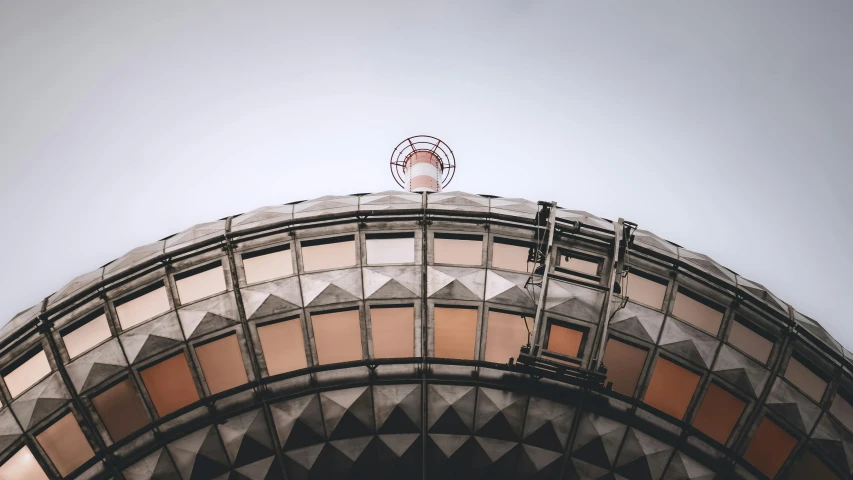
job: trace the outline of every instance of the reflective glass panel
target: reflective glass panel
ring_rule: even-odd
[[[711,383],[703,399],[693,423],[695,427],[720,443],[725,444],[747,404],[715,384]]]
[[[518,358],[522,346],[528,344],[528,328],[532,328],[532,318],[524,318],[520,315],[492,311],[488,312],[488,327],[486,339],[486,346],[485,361],[504,364],[508,362],[509,358]],[[527,321],[527,327],[524,326]]]
[[[95,455],[72,413],[69,413],[35,437],[62,476],[66,476]]]
[[[536,269],[536,264],[528,261],[529,248],[527,247],[496,242],[493,243],[492,262],[492,267],[497,268],[532,273]]]
[[[700,379],[698,375],[663,358],[658,358],[646,392],[644,400],[647,404],[676,418],[681,419],[684,415],[692,398]]]
[[[28,447],[24,446],[13,455],[4,463],[0,467],[0,479],[5,480],[49,480],[44,471],[35,459]]]
[[[474,359],[475,351],[476,330],[478,317],[478,309],[435,307],[434,312],[434,356],[440,358]]]
[[[671,313],[676,317],[714,335],[718,333],[723,316],[723,312],[694,299],[678,291],[676,294],[675,303]]]
[[[251,284],[288,276],[293,274],[293,269],[290,249],[279,250],[259,255],[251,255],[256,252],[251,252],[243,255],[242,258],[246,280],[246,284]]]
[[[367,262],[369,265],[414,263],[415,248],[414,241],[414,237],[400,238],[366,238]]]
[[[319,364],[328,364],[362,359],[362,351],[360,327],[358,309],[339,312],[322,314],[315,314],[311,316]]]
[[[149,423],[149,418],[133,383],[130,379],[126,379],[98,395],[92,398],[92,402],[113,441],[118,441]]]
[[[165,416],[200,399],[185,356],[181,353],[145,369],[140,372],[144,384],[159,416]]]
[[[305,272],[315,271],[328,269],[348,267],[356,265],[355,243],[351,236],[348,240],[317,244],[313,242],[302,242],[302,259]]]
[[[166,312],[170,309],[167,293],[165,287],[161,287],[125,302],[119,301],[116,306],[116,310],[122,329],[128,329],[144,321]]]
[[[623,281],[624,285],[621,285],[622,289],[622,295],[630,298],[630,300],[659,310],[662,308],[664,298],[667,286],[663,284],[633,273],[629,272]]]
[[[374,358],[389,358],[410,357],[414,355],[414,307],[374,308],[370,310],[373,353]]]
[[[550,351],[565,355],[572,357],[579,357],[579,351],[584,336],[584,332],[576,329],[571,328],[555,323],[549,323],[548,330],[548,336],[545,348]]]
[[[843,424],[851,431],[853,431],[853,406],[846,400],[842,396],[837,394],[834,399],[830,407],[830,412]]]
[[[815,401],[819,403],[822,397],[827,385],[825,381],[801,363],[792,357],[789,361],[785,374],[785,378],[795,385]]]
[[[608,368],[607,377],[607,382],[613,382],[613,390],[624,395],[632,396],[634,392],[645,362],[647,351],[613,339],[608,339],[603,359],[604,365]]]
[[[202,369],[206,383],[211,394],[215,394],[246,383],[248,380],[236,334],[228,336],[196,347],[196,354]]]
[[[436,236],[434,239],[434,263],[476,266],[482,265],[482,239],[469,239],[443,238]]]
[[[789,434],[772,421],[765,417],[761,422],[742,458],[748,462],[770,478],[775,477],[797,443],[796,439]]]
[[[189,276],[183,277],[176,274],[176,285],[180,302],[184,304],[225,291],[226,285],[223,266],[221,265]]]
[[[733,320],[728,342],[732,345],[738,348],[761,362],[765,365],[773,348],[773,343],[749,328],[736,321]]]
[[[257,330],[269,375],[274,375],[308,367],[305,352],[301,322],[299,318],[261,326]]]
[[[810,451],[807,451],[794,463],[788,480],[840,480],[840,478],[822,461]]]
[[[74,358],[111,337],[111,334],[106,316],[102,314],[83,325],[66,334],[62,335],[62,338],[70,358]]]
[[[39,352],[3,377],[11,396],[14,398],[23,392],[43,378],[52,371],[44,351],[40,350]]]

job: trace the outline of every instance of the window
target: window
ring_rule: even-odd
[[[32,454],[28,447],[24,446],[8,459],[4,464],[0,465],[0,479],[17,480],[48,480],[47,476]]]
[[[482,265],[482,236],[478,235],[444,234],[435,232],[433,245],[434,249],[434,263],[476,266]]]
[[[248,380],[236,334],[231,335],[196,347],[196,353],[204,375],[210,394],[214,394],[245,384]]]
[[[844,398],[839,394],[837,394],[834,399],[830,407],[830,412],[843,424],[851,431],[853,431],[853,406]]]
[[[434,355],[439,358],[474,359],[477,322],[478,318],[478,310],[473,308],[457,308],[435,307],[434,312]]]
[[[793,357],[791,357],[787,366],[785,373],[785,378],[799,388],[816,402],[820,403],[827,385],[825,381],[820,377]]]
[[[488,326],[486,338],[486,344],[485,361],[504,364],[508,362],[510,357],[517,358],[523,345],[528,344],[528,328],[532,328],[532,318],[527,318],[520,315],[500,312],[492,310],[488,314]]]
[[[38,350],[23,357],[11,365],[7,371],[3,373],[3,377],[12,398],[16,397],[35,384],[51,372],[51,368],[44,350]]]
[[[35,437],[59,472],[63,477],[69,474],[94,456],[94,452],[82,431],[73,414],[68,413],[44,431]]]
[[[658,358],[644,398],[645,403],[680,420],[685,414],[700,379],[698,375],[663,358]]]
[[[579,273],[591,276],[599,276],[599,271],[600,261],[587,256],[579,256],[573,252],[561,250],[559,258],[559,267]]]
[[[111,437],[116,442],[120,440],[149,423],[149,419],[145,409],[138,395],[133,383],[130,379],[126,379],[91,399],[92,403]]]
[[[765,365],[773,348],[773,343],[757,333],[737,321],[733,321],[728,341],[732,345],[758,360]]]
[[[186,304],[202,298],[226,291],[226,286],[224,269],[221,263],[212,266],[208,265],[189,271],[180,273],[175,275],[175,280],[179,298],[182,304]]]
[[[242,254],[242,258],[245,275],[246,283],[251,284],[288,276],[293,274],[292,260],[289,245],[250,252]]]
[[[362,353],[361,336],[358,310],[345,310],[340,312],[317,314],[311,316],[319,364],[328,364],[341,362],[362,360]]]
[[[721,444],[725,444],[746,406],[746,403],[715,384],[711,382],[692,425]]]
[[[838,476],[830,470],[828,466],[810,451],[806,451],[796,463],[795,461],[788,480],[813,480],[817,479],[824,480],[841,480]]]
[[[723,315],[723,311],[722,307],[712,306],[710,302],[686,292],[679,288],[676,294],[675,303],[672,312],[674,316],[703,330],[714,335],[718,334]]]
[[[315,271],[328,269],[348,267],[356,265],[355,242],[353,236],[341,236],[343,237],[328,238],[317,240],[309,240],[301,242],[302,250],[302,259],[305,272]]]
[[[366,234],[367,262],[370,265],[414,263],[415,250],[414,237],[414,233],[392,233],[390,234]]]
[[[289,372],[307,367],[302,328],[300,318],[288,320],[257,327],[258,335],[269,375],[274,375]]]
[[[552,352],[571,357],[579,357],[584,338],[584,331],[572,327],[567,324],[560,323],[553,321],[549,321],[545,342],[545,349]]]
[[[533,262],[528,262],[529,252],[532,246],[522,242],[517,242],[510,240],[495,238],[493,243],[492,260],[492,267],[497,268],[532,273],[536,270],[537,264]]]
[[[140,374],[144,384],[159,416],[163,417],[198,400],[199,396],[184,353],[180,353],[141,371]]]
[[[389,308],[371,307],[370,311],[373,348],[373,358],[389,358],[410,357],[414,355],[414,307],[393,307]]]
[[[141,290],[119,300],[115,304],[117,313],[122,329],[128,329],[153,317],[170,310],[170,306],[166,290],[162,283],[158,283],[153,286]]]
[[[765,417],[763,418],[746,451],[743,458],[764,474],[771,478],[775,477],[797,443],[796,439],[789,434],[772,421]]]
[[[644,274],[631,270],[622,281],[622,295],[635,302],[660,310],[662,307],[667,286],[666,282]]]
[[[607,342],[603,359],[604,365],[608,368],[607,377],[607,381],[613,383],[613,391],[632,397],[645,362],[647,351],[627,344],[617,340],[610,338]]]
[[[111,333],[109,327],[105,314],[101,314],[96,317],[88,321],[62,333],[62,338],[69,356],[72,359],[76,357],[111,337]]]

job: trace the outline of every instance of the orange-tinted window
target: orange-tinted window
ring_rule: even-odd
[[[671,313],[676,317],[714,335],[718,334],[723,315],[723,311],[707,305],[679,291],[676,293],[675,304]]]
[[[180,302],[184,304],[225,291],[227,287],[225,281],[224,267],[220,264],[212,268],[208,268],[201,271],[195,270],[181,274],[175,276],[176,285]]]
[[[572,357],[580,357],[580,347],[584,336],[584,332],[555,323],[549,323],[548,328],[547,340],[545,349],[549,351]]]
[[[111,337],[111,333],[109,327],[106,316],[102,314],[95,318],[76,328],[72,331],[62,335],[63,341],[70,358],[74,358]]]
[[[165,416],[200,399],[185,356],[181,353],[145,369],[140,372],[144,384],[159,416]]]
[[[518,245],[501,243],[497,238],[493,244],[492,261],[492,267],[497,268],[525,272],[534,272],[536,264],[532,262],[528,262],[529,247]]]
[[[9,480],[49,480],[41,467],[36,460],[27,446],[24,446],[9,458],[0,467],[0,479]]]
[[[73,415],[69,413],[35,437],[62,476],[66,476],[95,455]]]
[[[40,350],[34,355],[9,372],[4,374],[3,378],[12,397],[16,397],[43,378],[52,371],[44,351]]]
[[[243,265],[247,284],[252,284],[286,276],[293,274],[293,269],[290,248],[278,248],[244,253],[242,256]]]
[[[661,309],[666,291],[667,285],[634,273],[629,272],[622,282],[622,295],[628,297],[633,301],[656,309]]]
[[[269,376],[300,369],[307,367],[302,328],[300,319],[294,319],[257,327],[257,330]]]
[[[211,394],[215,394],[246,383],[248,380],[236,334],[228,336],[196,347],[196,354],[198,358],[207,384]]]
[[[160,287],[150,291],[144,290],[143,295],[132,294],[129,299],[122,299],[116,302],[116,310],[122,329],[128,329],[134,326],[169,310],[170,306],[167,293],[165,287],[161,285]]]
[[[830,412],[850,430],[853,431],[853,406],[844,398],[839,394],[837,394],[834,399],[830,407]]]
[[[358,310],[350,310],[333,313],[315,314],[311,316],[319,364],[327,364],[358,360],[362,360],[362,351],[360,327]]]
[[[370,265],[412,263],[413,263],[415,252],[414,235],[403,237],[379,234],[374,236],[369,234],[366,238],[367,262]]]
[[[695,391],[700,379],[698,375],[663,358],[658,358],[644,398],[645,403],[676,418],[683,418]]]
[[[488,315],[485,360],[489,362],[500,363],[507,363],[510,357],[517,358],[522,346],[528,344],[528,328],[532,327],[532,318],[525,318],[516,314],[511,314],[494,311],[490,311]]]
[[[632,396],[643,368],[647,354],[646,350],[634,347],[614,339],[608,339],[603,359],[604,365],[608,368],[607,377],[607,381],[613,383],[613,391],[626,395]]]
[[[720,443],[725,444],[747,404],[715,384],[711,383],[703,399],[693,423],[695,427]]]
[[[391,358],[410,357],[414,355],[414,307],[374,308],[370,310],[373,353],[374,358]]]
[[[728,342],[761,362],[766,364],[773,347],[773,343],[749,328],[734,320],[729,336]]]
[[[771,478],[775,477],[797,443],[796,439],[781,428],[772,421],[765,417],[763,418],[746,451],[743,458],[764,474]]]
[[[301,245],[302,247],[302,259],[305,272],[315,271],[328,269],[348,267],[356,265],[356,258],[354,237],[349,236],[330,239],[325,239],[313,241],[303,241]]]
[[[138,395],[133,383],[130,379],[126,379],[93,398],[92,402],[113,441],[118,441],[150,422],[145,409]]]
[[[478,313],[477,309],[435,307],[434,312],[434,349],[436,357],[441,358],[474,359],[475,351],[475,344]]]
[[[482,265],[482,237],[476,236],[443,237],[436,233],[434,240],[434,263],[476,266]]]
[[[801,363],[792,357],[789,362],[785,372],[785,378],[798,387],[815,401],[820,402],[827,385],[825,381]]]
[[[830,470],[828,466],[810,451],[806,451],[793,465],[790,475],[789,480],[840,480],[840,477]]]

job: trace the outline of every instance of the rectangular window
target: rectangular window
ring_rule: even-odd
[[[797,360],[792,357],[787,366],[785,373],[785,378],[799,388],[816,402],[820,403],[827,385],[826,381],[812,371]]]
[[[680,420],[685,414],[700,379],[698,375],[661,357],[657,361],[644,398],[645,403]]]
[[[743,458],[768,477],[774,478],[781,468],[797,443],[796,439],[772,421],[765,417],[760,424],[744,454]]]
[[[140,371],[140,375],[158,414],[161,418],[200,399],[185,356],[182,352],[178,354]]]
[[[510,240],[495,238],[493,243],[492,260],[492,267],[502,269],[531,273],[535,271],[537,264],[533,262],[528,262],[531,246],[523,242],[518,242]]]
[[[252,284],[292,275],[293,271],[291,252],[288,244],[284,246],[250,252],[242,254],[242,260],[247,284]]]
[[[721,444],[725,444],[746,406],[746,403],[715,384],[711,382],[692,425]]]
[[[370,311],[373,348],[373,358],[389,358],[412,357],[414,353],[414,307],[371,307]]]
[[[269,375],[275,375],[305,368],[308,366],[305,351],[302,328],[300,318],[288,320],[257,327],[258,335]]]
[[[171,310],[166,289],[161,282],[154,285],[136,292],[121,299],[115,302],[116,312],[118,316],[121,327],[125,330],[165,312]]]
[[[41,433],[35,437],[61,475],[65,477],[93,457],[94,453],[73,414],[68,413]]]
[[[121,382],[92,398],[93,405],[114,442],[118,441],[148,424],[149,418],[131,379],[126,379]]]
[[[532,327],[532,318],[517,314],[505,313],[493,310],[488,312],[488,326],[486,338],[486,344],[485,361],[504,364],[508,362],[510,357],[518,358],[521,347],[528,343],[528,329]]]
[[[415,245],[414,233],[390,233],[388,234],[366,234],[367,262],[370,265],[414,263]]]
[[[613,391],[629,396],[633,395],[645,362],[647,351],[627,344],[617,340],[610,338],[607,342],[603,359],[604,364],[607,368],[607,381],[613,383]]]
[[[435,233],[433,246],[434,250],[434,263],[441,264],[448,264],[474,266],[478,266],[482,265],[482,249],[483,241],[481,235],[445,234],[439,233]]]
[[[551,320],[548,325],[545,342],[545,349],[552,352],[571,357],[579,357],[584,338],[585,331],[572,327],[568,324]]]
[[[179,273],[175,275],[175,280],[178,293],[181,304],[186,304],[227,290],[225,279],[224,269],[221,263],[213,265],[208,265],[185,272]]]
[[[24,446],[9,458],[0,467],[0,479],[17,480],[48,480],[48,478],[39,464],[35,459],[30,450],[27,446]]]
[[[667,285],[664,281],[655,278],[632,270],[626,276],[621,283],[622,291],[622,296],[628,297],[632,301],[660,310],[662,307]]]
[[[62,333],[62,338],[69,356],[72,359],[110,338],[111,334],[106,316],[102,313],[94,318],[86,321],[70,330],[67,330]]]
[[[348,267],[356,265],[356,258],[354,237],[350,235],[338,237],[315,240],[306,240],[301,243],[302,251],[302,259],[305,272],[309,272],[330,269]]]
[[[347,310],[338,312],[317,314],[311,316],[312,323],[319,364],[329,364],[350,361],[362,360],[362,351],[361,336],[358,310]]]
[[[705,331],[713,335],[717,335],[723,316],[725,310],[721,307],[715,306],[710,302],[692,294],[685,292],[680,287],[676,294],[675,303],[672,311],[672,315]]]
[[[773,343],[757,333],[737,321],[733,321],[728,340],[729,343],[764,364],[766,364],[773,347]]]
[[[810,451],[806,451],[793,466],[788,480],[813,480],[817,479],[824,480],[840,480],[840,477],[833,473],[827,465]]]
[[[837,394],[834,399],[830,407],[831,414],[849,429],[853,433],[853,406],[844,398],[839,394]]]
[[[228,336],[196,347],[196,353],[204,375],[210,394],[214,394],[245,384],[248,380],[236,334],[232,334]]]
[[[20,359],[8,367],[6,372],[3,373],[3,377],[12,398],[16,397],[35,384],[51,372],[51,368],[44,350],[38,350],[38,351]]]
[[[478,318],[478,310],[469,308],[457,308],[435,307],[434,312],[434,347],[435,357],[441,358],[474,359],[477,322]]]

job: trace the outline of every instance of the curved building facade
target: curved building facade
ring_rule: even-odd
[[[77,279],[8,322],[0,331],[0,479],[83,478],[142,480],[156,479],[461,478],[600,479],[843,479],[853,470],[853,357],[818,324],[766,290],[708,258],[630,225],[538,202],[456,192],[422,193],[392,192],[331,197],[264,208],[201,225],[137,249]]]

